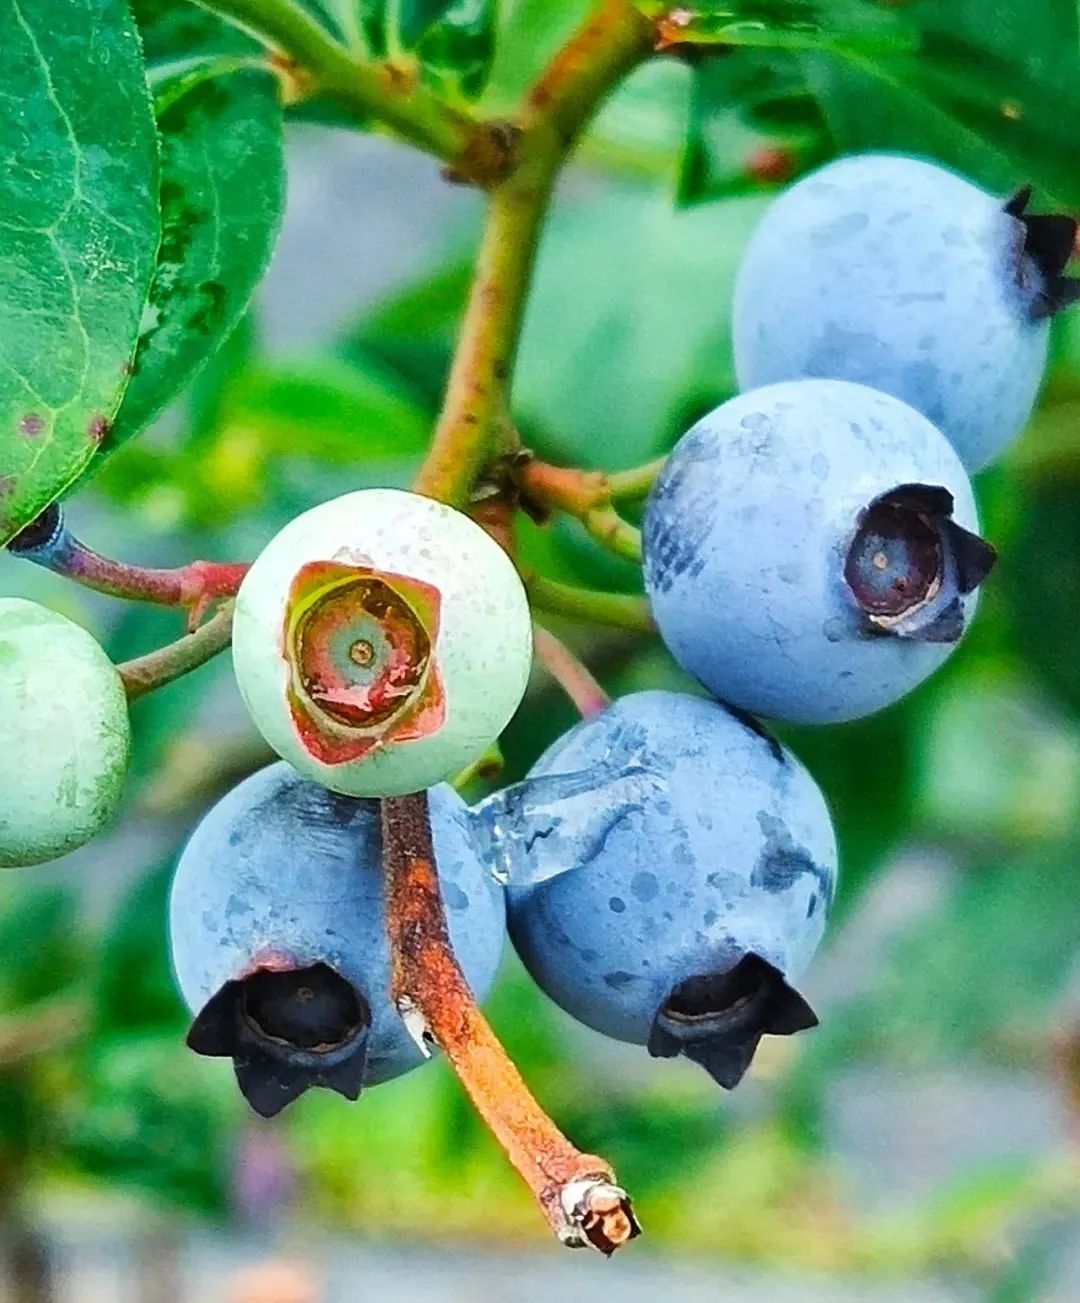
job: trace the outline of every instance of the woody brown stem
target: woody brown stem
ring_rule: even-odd
[[[590,1245],[607,1256],[640,1232],[628,1197],[614,1182],[612,1171],[601,1158],[578,1151],[541,1109],[475,1003],[451,949],[436,871],[426,793],[384,799],[381,803],[385,870],[389,897],[388,925],[393,959],[392,994],[404,1016],[421,1018],[425,1031],[444,1051],[481,1116],[533,1193],[554,1232],[569,1246]]]

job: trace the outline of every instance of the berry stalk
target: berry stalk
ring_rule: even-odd
[[[123,599],[184,608],[189,614],[189,632],[196,628],[207,607],[216,601],[234,597],[249,567],[247,563],[216,563],[197,560],[179,568],[149,568],[108,558],[87,547],[68,530],[56,506],[50,508],[8,544],[10,552],[93,590]]]
[[[563,690],[582,716],[588,718],[600,712],[610,702],[610,698],[601,685],[579,658],[552,632],[539,624],[534,624],[534,647],[536,658]]]
[[[513,170],[493,188],[476,271],[439,420],[415,490],[452,505],[467,506],[480,475],[495,454],[517,446],[509,409],[511,379],[540,235],[562,163],[602,97],[652,49],[652,27],[629,0],[605,0],[556,55],[528,95],[518,118]],[[541,1109],[476,1005],[450,945],[435,863],[426,793],[382,799],[383,850],[395,998],[403,1016],[441,1046],[483,1118],[535,1196],[554,1232],[569,1246],[589,1245],[608,1255],[640,1232],[627,1197],[602,1159],[579,1153]],[[497,502],[492,508],[496,524],[504,514]]]
[[[548,613],[560,615],[572,620],[585,621],[645,634],[654,632],[655,628],[646,599],[642,596],[588,589],[563,583],[535,574],[525,574],[523,579],[533,606]]]
[[[591,536],[613,553],[640,564],[642,560],[642,545],[640,531],[621,518],[614,506],[608,477],[602,473],[554,466],[530,457],[523,457],[514,473],[519,489],[529,502],[547,511],[561,511],[576,518]]]
[[[232,634],[233,602],[228,602],[209,620],[196,630],[175,641],[142,656],[123,663],[117,667],[129,700],[134,700],[169,683],[206,663],[230,645]]]
[[[426,793],[382,800],[384,864],[390,901],[388,924],[393,960],[392,994],[404,1017],[419,1016],[424,1032],[442,1047],[477,1109],[533,1193],[557,1237],[570,1247],[591,1246],[607,1256],[640,1232],[628,1196],[614,1182],[612,1171],[601,1158],[579,1152],[544,1113],[474,1002],[449,944],[434,857]]]

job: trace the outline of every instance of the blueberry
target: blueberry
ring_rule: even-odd
[[[736,397],[710,413],[679,442],[659,477],[647,507],[643,531],[646,585],[660,633],[675,658],[716,696],[756,714],[808,724],[863,717],[897,700],[942,663],[971,621],[976,588],[992,566],[994,551],[976,535],[977,513],[968,477],[948,441],[920,414],[891,396],[843,381],[803,380],[773,385]]]
[[[523,783],[486,801],[473,813],[480,835],[508,885],[508,917],[513,943],[530,973],[546,993],[579,1021],[615,1039],[646,1045],[654,1056],[684,1055],[707,1068],[720,1084],[731,1089],[744,1074],[763,1033],[789,1034],[817,1023],[812,1010],[790,984],[800,978],[820,942],[834,893],[837,866],[835,840],[824,800],[806,770],[753,721],[709,700],[651,690],[624,697],[568,733],[539,760]]]
[[[772,204],[750,240],[737,278],[733,322],[737,374],[742,389],[803,377],[839,378],[867,384],[907,401],[944,432],[969,468],[977,469],[1002,451],[1028,420],[1046,366],[1049,315],[1077,298],[1078,285],[1061,276],[1077,231],[1073,219],[1027,214],[1028,191],[1006,202],[937,165],[914,158],[868,154],[838,159],[801,180]]]
[[[321,504],[292,521],[270,542],[248,572],[237,598],[233,645],[237,681],[254,721],[272,748],[305,775],[343,794],[386,797],[424,789],[453,776],[485,752],[511,718],[523,695],[531,662],[531,621],[526,597],[515,568],[500,546],[467,516],[425,497],[396,490],[370,488]]]
[[[198,1053],[232,1057],[240,1087],[255,1111],[271,1116],[313,1085],[327,1086],[354,1100],[363,1086],[384,1082],[423,1061],[390,998],[390,959],[383,902],[378,802],[339,796],[297,775],[288,765],[279,762],[253,775],[225,796],[203,819],[182,854],[171,893],[170,920],[173,964],[182,993],[195,1016],[188,1043]],[[468,982],[479,1000],[491,989],[501,955],[505,929],[502,891],[480,859],[471,838],[467,809],[452,788],[441,786],[430,791],[433,833],[451,940]]]
[[[54,859],[84,844],[104,828],[116,813],[122,794],[131,743],[125,688],[113,663],[90,634],[60,614],[24,599],[0,598],[0,755],[3,759],[0,786],[0,867],[28,865]]]

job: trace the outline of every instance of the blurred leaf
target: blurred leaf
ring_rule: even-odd
[[[472,262],[455,259],[433,269],[430,274],[404,287],[363,315],[342,339],[340,347],[344,356],[362,368],[371,357],[397,371],[424,396],[433,414],[437,411],[448,374],[451,355],[472,277]]]
[[[559,46],[584,19],[594,6],[594,0],[502,0],[498,11],[499,21],[494,59],[486,105],[496,111],[505,111],[518,100]]]
[[[66,1104],[64,1136],[70,1158],[82,1171],[117,1187],[134,1187],[170,1205],[221,1213],[226,1201],[229,1147],[225,1125],[235,1115],[234,1082],[228,1064],[198,1059],[188,1051],[178,1035],[97,1039],[87,1048],[76,1096]]]
[[[705,0],[674,7],[659,0],[639,0],[639,7],[657,19],[662,42],[669,45],[690,45],[787,50],[827,50],[877,55],[915,47],[917,35],[904,16],[889,7],[860,0],[727,0],[723,3]]]
[[[151,276],[159,231],[157,204],[157,142],[136,33],[125,0],[28,0],[0,8],[0,81],[8,108],[0,118],[0,223],[5,231],[0,257],[0,545],[72,482],[91,458],[120,401]]]
[[[781,53],[747,50],[729,58],[706,58],[695,67],[689,119],[679,179],[678,196],[680,203],[689,204],[777,185],[826,157],[825,126],[818,106],[812,95],[801,60]]]
[[[954,677],[933,701],[917,734],[918,748],[919,796],[914,815],[941,836],[1003,841],[1060,837],[1075,827],[1080,789],[1080,732],[1017,673],[1002,674],[996,669]]]
[[[74,893],[64,887],[31,882],[23,875],[9,875],[0,892],[0,953],[8,958],[0,969],[0,1010],[15,1011],[53,996],[70,986],[81,971],[84,942],[78,926],[77,900]]]
[[[473,99],[486,87],[493,59],[500,0],[336,0],[342,15],[342,26],[348,30],[354,43],[365,47],[372,54],[398,66],[415,60],[422,77],[444,93]]]
[[[730,343],[729,308],[736,266],[746,238],[762,207],[751,198],[673,214],[668,197],[651,191],[606,192],[601,202],[565,206],[556,212],[543,244],[525,327],[515,389],[517,409],[528,436],[545,455],[570,464],[617,468],[646,460],[671,444],[699,415],[735,389]]]
[[[408,457],[422,452],[430,435],[431,420],[411,387],[380,362],[369,359],[355,365],[326,360],[247,368],[232,379],[221,398],[217,417],[221,431],[245,430],[254,436],[260,457],[300,457],[346,465],[374,459]]]
[[[248,311],[195,377],[187,395],[187,419],[181,439],[184,449],[189,452],[210,445],[222,425],[222,413],[233,378],[255,364],[261,341],[253,311]]]
[[[1075,617],[1080,605],[1080,569],[1075,562],[1080,549],[1080,484],[1052,477],[1030,484],[1012,545],[1000,556],[998,581],[1007,603],[1006,616],[1014,636],[1031,669],[1075,713],[1080,713],[1080,628]]]
[[[444,90],[456,90],[469,99],[477,97],[483,90],[489,77],[493,58],[499,0],[397,0],[393,7],[398,20],[397,38],[403,47],[415,51],[425,78]]]
[[[121,903],[110,922],[100,949],[100,973],[95,994],[98,1029],[118,1034],[169,1028],[180,1037],[187,1018],[172,976],[168,954],[168,899],[173,867],[171,861],[139,879]]]
[[[882,977],[834,1018],[848,1060],[853,1052],[881,1054],[909,1065],[955,1060],[963,1055],[1040,1054],[1053,1027],[1055,996],[1062,992],[1072,972],[1080,937],[1080,919],[1075,908],[1077,845],[1063,841],[1010,860],[981,865],[959,875],[947,902],[931,916],[921,918],[888,948]]]
[[[267,265],[277,231],[284,197],[280,107],[274,74],[205,54],[201,61],[176,68],[175,58],[189,53],[190,44],[169,45],[176,11],[192,9],[187,0],[154,0],[139,7],[143,33],[156,58],[149,71],[155,85],[162,160],[161,184],[162,236],[155,277],[134,363],[132,378],[116,420],[102,444],[101,453],[107,456],[136,435],[179,393],[235,327]],[[181,37],[203,51],[232,51],[237,44],[235,31],[209,13],[195,11],[204,27],[195,27],[186,15]]]
[[[1004,194],[1029,181],[1041,187],[1041,200],[1073,208],[1080,202],[1080,180],[1071,162],[1069,123],[1080,109],[1080,54],[1078,50],[1076,5],[1058,0],[1034,8],[1021,0],[926,0],[910,7],[910,15],[921,27],[919,55],[879,58],[847,53],[843,59],[812,58],[811,76],[840,150],[893,149],[935,157]]]

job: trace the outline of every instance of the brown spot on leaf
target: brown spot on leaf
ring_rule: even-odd
[[[790,179],[795,169],[795,157],[791,150],[778,146],[762,146],[751,152],[746,163],[746,173],[749,179],[765,183],[780,183]]]
[[[100,444],[109,432],[111,422],[104,416],[99,414],[92,418],[87,428],[87,434],[90,441],[95,444]]]
[[[27,412],[21,418],[19,424],[20,433],[27,437],[35,437],[43,432],[45,425],[44,417],[35,412]]]

